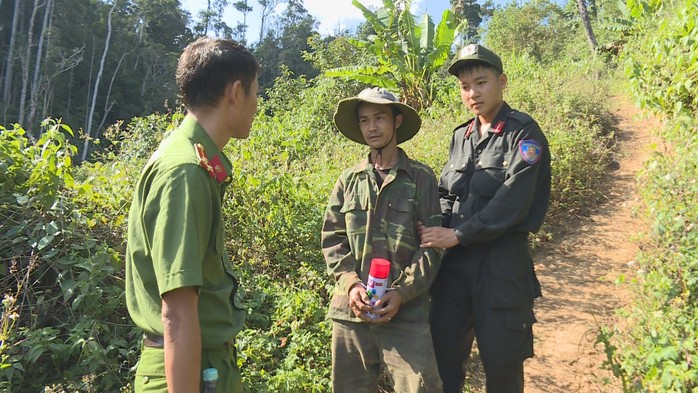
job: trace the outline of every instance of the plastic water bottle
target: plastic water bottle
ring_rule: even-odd
[[[218,378],[218,372],[216,368],[207,368],[203,370],[204,393],[215,393],[216,389],[216,385]]]
[[[386,290],[388,278],[390,270],[390,263],[387,259],[381,258],[373,258],[371,262],[370,270],[367,285],[367,294],[370,300],[370,305],[373,306],[384,294]],[[372,319],[378,318],[379,316],[367,311],[367,315]]]

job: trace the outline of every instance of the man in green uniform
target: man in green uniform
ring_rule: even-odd
[[[442,392],[428,324],[429,288],[438,270],[440,255],[434,248],[421,248],[416,234],[417,219],[431,226],[441,224],[436,178],[430,168],[409,158],[397,145],[412,138],[421,127],[421,120],[414,109],[399,102],[394,95],[383,89],[371,88],[364,90],[356,97],[343,100],[338,104],[334,117],[335,125],[348,139],[371,147],[368,156],[355,166],[344,170],[336,183],[327,208],[322,229],[322,246],[329,273],[337,280],[328,315],[333,321],[332,352],[333,392],[377,392],[381,366],[385,369],[397,393]],[[389,291],[371,307],[366,288],[372,258],[382,258],[390,260]],[[367,316],[367,312],[374,314],[375,319]]]
[[[213,367],[218,370],[217,392],[241,392],[240,374],[235,357],[234,338],[242,327],[246,314],[236,297],[238,282],[224,245],[224,229],[221,207],[224,192],[230,181],[231,163],[221,150],[231,138],[247,138],[256,112],[257,102],[259,64],[251,52],[232,40],[201,38],[187,46],[180,57],[176,77],[181,96],[188,112],[179,127],[161,143],[146,165],[136,186],[129,215],[126,260],[126,295],[128,310],[135,324],[144,331],[142,351],[136,374],[135,392],[199,392],[202,387],[202,369]]]
[[[532,325],[535,321],[533,310],[534,297],[540,296],[540,287],[535,275],[528,247],[528,234],[540,228],[549,203],[551,174],[548,143],[536,122],[526,114],[512,109],[502,98],[507,81],[501,60],[496,54],[479,45],[468,45],[459,52],[449,71],[459,79],[462,102],[476,116],[455,129],[451,143],[448,162],[442,172],[439,187],[444,227],[424,228],[421,232],[422,246],[446,248],[440,272],[432,287],[431,328],[440,373],[446,393],[461,393],[464,381],[464,362],[468,359],[474,336],[477,342],[486,375],[487,392],[500,393],[523,392],[523,361],[533,355]]]

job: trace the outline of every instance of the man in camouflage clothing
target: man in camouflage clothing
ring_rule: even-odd
[[[335,126],[348,138],[371,148],[367,158],[343,172],[336,183],[327,208],[322,229],[322,246],[329,273],[335,278],[336,284],[328,315],[333,321],[332,354],[333,392],[377,392],[381,366],[387,372],[396,392],[442,392],[437,368],[428,321],[429,303],[428,289],[436,275],[440,262],[440,255],[435,248],[420,248],[416,232],[417,219],[432,227],[440,224],[440,209],[435,175],[430,168],[409,158],[397,145],[412,138],[421,127],[421,119],[414,109],[397,101],[394,95],[382,89],[364,89],[357,97],[341,100],[334,115]],[[390,261],[389,290],[372,308],[365,288],[372,258],[384,258]],[[375,319],[368,317],[367,312],[374,313]]]

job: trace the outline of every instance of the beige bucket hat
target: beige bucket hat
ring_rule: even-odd
[[[416,110],[409,106],[400,102],[393,94],[382,88],[374,87],[362,90],[358,96],[342,100],[338,103],[333,119],[336,126],[347,138],[358,143],[366,144],[359,126],[357,111],[358,106],[360,102],[364,102],[387,105],[388,104],[395,105],[399,110],[403,117],[402,124],[396,129],[396,140],[398,144],[406,141],[412,138],[419,130],[421,126],[421,119]]]

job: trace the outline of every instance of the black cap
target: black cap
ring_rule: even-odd
[[[495,68],[501,73],[503,73],[503,67],[501,59],[495,53],[480,45],[474,44],[469,44],[461,49],[457,54],[453,62],[447,71],[453,75],[458,76],[458,72],[465,63],[475,61],[487,63]]]

